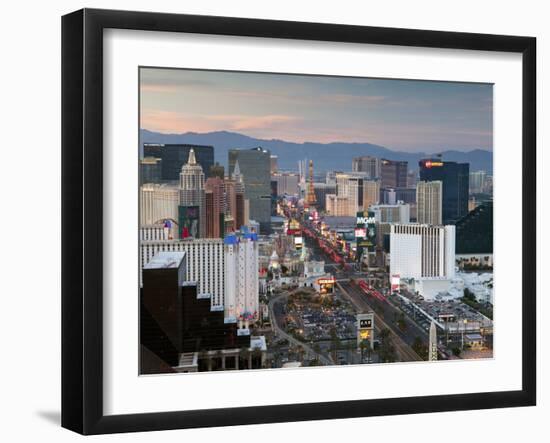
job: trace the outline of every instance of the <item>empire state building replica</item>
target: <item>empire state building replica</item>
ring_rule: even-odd
[[[188,162],[183,165],[180,174],[179,195],[178,220],[179,224],[180,238],[184,239],[189,237],[198,238],[205,236],[205,193],[204,189],[205,175],[200,164],[197,163],[194,150],[190,149]]]

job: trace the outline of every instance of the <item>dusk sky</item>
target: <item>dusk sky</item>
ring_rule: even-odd
[[[436,152],[452,149],[467,151],[478,148],[492,150],[493,103],[492,84],[483,84],[311,76],[141,68],[141,128],[163,133],[208,132],[225,130],[264,139],[278,139],[295,142],[366,142],[381,145],[393,150],[412,152]]]

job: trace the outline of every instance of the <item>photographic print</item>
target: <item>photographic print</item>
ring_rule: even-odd
[[[493,84],[348,77],[141,67],[139,71],[139,241],[140,371],[141,375],[248,370],[260,370],[415,362],[419,364],[493,357]]]

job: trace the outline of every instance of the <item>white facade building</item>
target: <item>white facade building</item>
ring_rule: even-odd
[[[156,224],[165,219],[169,219],[175,222],[178,220],[179,188],[163,184],[145,184],[140,187],[140,226]]]
[[[365,172],[355,172],[351,173],[336,173],[336,196],[342,200],[347,199],[347,209],[345,214],[338,214],[348,216],[355,216],[357,212],[367,210],[370,206],[379,202],[380,184],[378,180],[369,180]]]
[[[327,213],[333,216],[348,216],[349,211],[348,197],[340,197],[334,194],[326,194],[326,201],[325,205]]]
[[[259,276],[258,245],[256,233],[240,236],[228,236],[225,240],[219,239],[154,240],[145,240],[140,242],[140,286],[142,275],[141,270],[155,256],[161,252],[186,252],[185,280],[197,283],[198,296],[210,295],[212,308],[225,309],[226,317],[238,319],[245,316],[255,320],[259,311]],[[229,239],[236,239],[233,243]]]
[[[441,181],[421,181],[417,183],[416,190],[417,214],[417,220],[419,224],[442,225],[442,187],[443,185]]]
[[[211,299],[211,303],[213,307],[219,307],[224,306],[225,289],[224,250],[223,239],[194,239],[192,240],[164,240],[144,241],[140,242],[140,287],[142,283],[142,269],[155,255],[162,251],[173,252],[186,252],[187,256],[187,264],[185,272],[185,280],[197,282],[198,291],[198,295],[210,295]]]
[[[398,275],[402,279],[414,279],[416,288],[426,298],[431,298],[437,293],[443,291],[450,286],[450,282],[455,276],[455,226],[434,226],[415,224],[398,224],[391,226],[390,237],[390,275]]]
[[[258,243],[255,233],[241,237],[233,236],[227,236],[224,241],[225,281],[225,314],[227,318],[232,318],[240,320],[257,320],[259,311],[259,278],[258,255]]]
[[[139,231],[140,241],[161,240],[169,240],[171,235],[171,228],[164,224],[153,224],[151,225],[144,225],[140,226]]]
[[[299,174],[286,172],[279,172],[281,173],[272,174],[270,179],[277,182],[277,194],[281,196],[282,195],[297,195],[298,193],[300,178]]]

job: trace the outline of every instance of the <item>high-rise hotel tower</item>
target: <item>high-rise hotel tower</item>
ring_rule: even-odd
[[[188,162],[182,166],[180,174],[180,198],[178,216],[178,220],[181,238],[191,237],[198,238],[205,236],[205,196],[204,191],[205,175],[201,166],[196,160],[194,150],[190,148]]]

